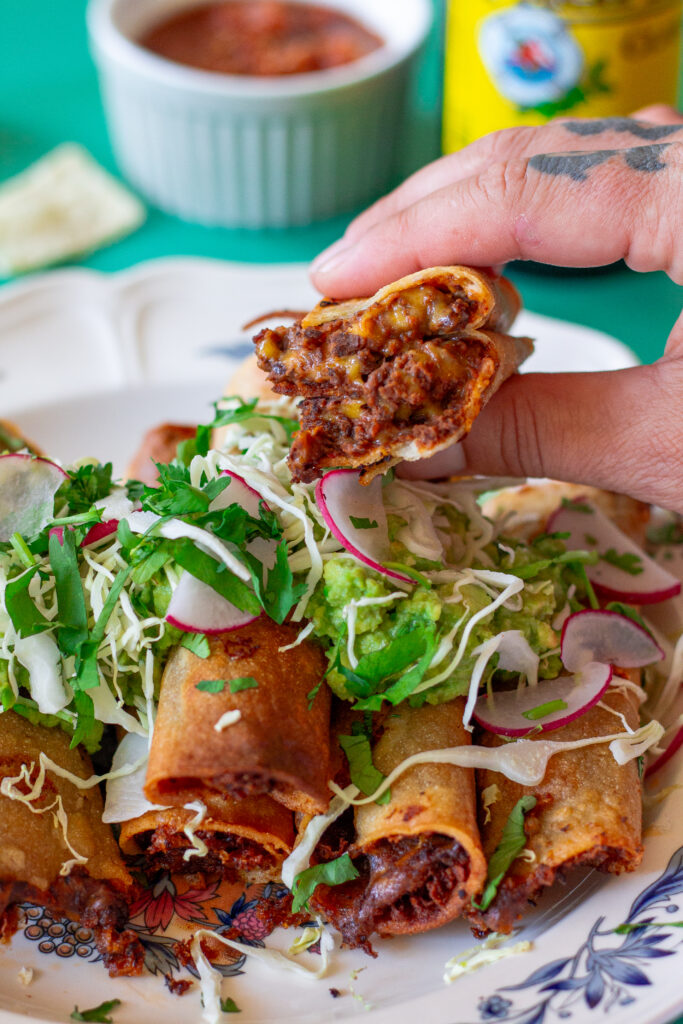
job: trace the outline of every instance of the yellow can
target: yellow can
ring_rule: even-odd
[[[456,150],[486,133],[510,126],[542,124],[556,116],[596,117],[623,116],[642,106],[657,102],[675,103],[678,84],[683,0],[467,0],[449,0],[447,29],[444,104],[444,151]]]

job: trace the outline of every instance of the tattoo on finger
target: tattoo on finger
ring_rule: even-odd
[[[573,134],[585,137],[596,136],[608,131],[631,134],[643,140],[655,142],[678,132],[683,132],[683,124],[673,125],[660,125],[623,117],[613,117],[602,119],[569,121],[564,123],[563,127]]]
[[[536,154],[529,159],[528,166],[541,173],[556,176],[564,175],[578,182],[586,181],[592,168],[601,164],[613,157],[620,157],[629,168],[639,172],[652,173],[664,169],[667,165],[661,158],[664,151],[671,144],[663,143],[621,150],[606,149],[589,152],[573,152],[554,154]]]

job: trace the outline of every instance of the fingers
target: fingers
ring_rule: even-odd
[[[683,142],[665,140],[620,150],[604,149],[536,155],[526,159],[495,163],[482,172],[436,192],[376,224],[358,240],[315,269],[314,282],[321,291],[340,297],[373,293],[380,285],[427,266],[455,263],[486,267],[514,259],[530,259],[565,266],[598,266],[624,258],[636,270],[666,270],[675,280],[683,281],[682,221],[683,201]]]
[[[643,108],[633,113],[632,117],[640,120],[649,121],[660,124],[683,124],[683,115],[673,107],[665,104],[655,104],[650,106]]]
[[[512,377],[492,399],[461,446],[469,472],[490,475],[549,477],[624,492],[644,501],[683,512],[683,420],[675,412],[683,406],[683,360],[606,373],[574,374],[531,374]]]
[[[525,127],[504,130],[487,135],[462,150],[435,161],[408,178],[403,184],[365,211],[350,224],[343,238],[319,256],[313,263],[314,276],[332,256],[356,242],[372,228],[434,192],[472,176],[483,173],[492,163],[533,156],[542,153],[556,153],[582,149],[625,149],[647,142],[656,142],[674,137],[683,140],[683,118],[671,108],[661,105],[644,110],[649,116],[638,120],[634,118],[614,118],[590,120],[558,119],[541,128]]]

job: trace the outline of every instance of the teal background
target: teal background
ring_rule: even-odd
[[[68,140],[82,142],[105,167],[117,172],[106,132],[93,64],[88,54],[84,16],[85,0],[0,0],[0,180],[18,172],[60,142]],[[681,290],[663,274],[636,274],[621,265],[601,272],[557,272],[514,267],[511,273],[523,293],[525,305],[538,312],[584,323],[612,333],[631,346],[645,362],[660,356],[668,334],[682,306]],[[349,218],[338,218],[304,229],[256,232],[205,228],[187,224],[151,208],[146,224],[132,236],[83,260],[85,266],[112,272],[151,258],[170,255],[200,256],[249,261],[308,261],[341,234]],[[402,140],[404,174],[429,160],[439,153],[440,41],[440,2],[435,0],[439,15],[416,82],[413,116]]]
[[[17,172],[62,141],[80,141],[106,167],[116,174],[116,166],[107,136],[93,65],[88,54],[84,17],[85,0],[0,0],[0,181]],[[631,346],[645,362],[661,355],[667,335],[681,309],[682,291],[663,274],[636,274],[620,266],[600,272],[556,272],[515,267],[511,272],[522,291],[526,306],[538,312],[576,321],[610,332]],[[235,231],[194,227],[151,208],[146,223],[134,235],[83,260],[83,265],[104,271],[117,271],[144,260],[170,255],[199,256],[255,262],[308,261],[341,234],[349,218],[340,218],[304,229],[264,232]],[[440,40],[440,9],[417,79],[410,126],[402,140],[403,169],[405,174],[439,154]]]

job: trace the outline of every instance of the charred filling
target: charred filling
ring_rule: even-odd
[[[465,886],[469,873],[469,859],[464,849],[452,838],[434,833],[427,833],[422,835],[380,840],[364,855],[353,859],[360,877],[339,887],[318,886],[310,902],[338,929],[349,946],[369,949],[369,937],[376,932],[383,935],[422,930],[441,924],[444,908],[455,900],[462,906],[467,897]]]
[[[275,390],[283,394],[323,397],[350,395],[361,397],[370,378],[385,363],[406,355],[430,341],[437,342],[463,331],[471,320],[476,304],[466,298],[464,293],[456,294],[426,284],[397,294],[389,304],[370,309],[356,318],[358,333],[351,333],[342,319],[304,329],[299,322],[287,328],[265,329],[256,336],[255,341],[259,366],[268,373]]]
[[[267,372],[276,392],[305,397],[300,409],[302,429],[295,435],[289,460],[294,481],[311,482],[326,465],[356,465],[375,449],[378,462],[383,456],[382,445],[395,446],[412,439],[429,445],[447,438],[459,425],[459,410],[489,351],[484,342],[459,337],[471,321],[476,305],[463,295],[425,284],[397,294],[387,306],[381,304],[354,317],[354,334],[341,319],[309,329],[299,322],[287,328],[265,329],[255,339],[259,366]]]
[[[309,482],[320,475],[320,468],[333,465],[356,464],[375,451],[381,456],[399,445],[413,441],[427,445],[438,445],[463,424],[463,405],[469,397],[473,383],[488,363],[491,377],[495,369],[486,344],[480,340],[444,339],[438,345],[430,342],[383,365],[369,378],[362,399],[351,397],[305,398],[299,408],[302,429],[294,437],[289,461],[294,479]]]
[[[508,874],[500,884],[495,898],[488,910],[482,913],[473,908],[467,914],[473,932],[479,939],[494,931],[509,935],[517,921],[529,908],[529,904],[539,898],[543,891],[557,880],[563,880],[574,867],[591,867],[597,870],[617,874],[636,869],[641,858],[634,859],[633,854],[619,847],[599,845],[555,868],[541,863],[525,874]]]
[[[19,923],[13,905],[24,902],[36,903],[55,913],[77,921],[94,932],[96,945],[111,975],[137,975],[142,972],[144,952],[136,933],[125,928],[129,917],[128,905],[122,892],[109,881],[91,878],[76,867],[68,876],[56,879],[45,893],[29,883],[14,881],[0,881],[0,932],[6,938]]]
[[[199,870],[210,875],[219,875],[230,881],[238,879],[241,873],[258,870],[271,870],[276,864],[276,858],[259,844],[245,837],[228,833],[199,830],[194,834],[207,845],[209,851],[204,857],[194,856],[186,860],[183,854],[192,847],[185,834],[177,831],[170,826],[160,825],[156,830],[143,833],[136,837],[136,842],[145,855],[147,868],[152,871],[166,871],[177,874],[193,873]]]

